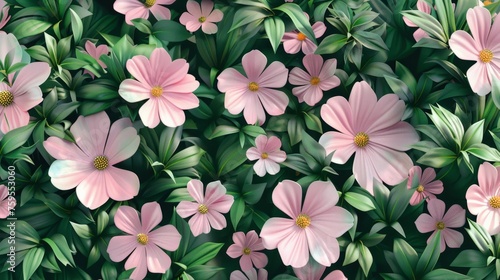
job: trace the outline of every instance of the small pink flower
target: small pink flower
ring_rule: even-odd
[[[334,270],[326,276],[323,280],[348,280],[348,279],[341,270]]]
[[[9,11],[10,7],[7,4],[5,0],[0,0],[0,29],[2,29],[10,19]]]
[[[240,257],[240,266],[242,271],[247,271],[253,268],[253,264],[257,268],[262,268],[266,266],[268,262],[268,258],[264,253],[258,252],[265,249],[262,243],[262,239],[258,237],[257,233],[253,230],[246,234],[242,232],[234,232],[232,238],[234,242],[227,250],[227,254],[232,258],[236,258]]]
[[[85,45],[85,49],[88,54],[97,61],[100,66],[104,69],[108,68],[107,67],[100,59],[101,54],[102,55],[107,55],[109,52],[108,46],[103,44],[96,47],[96,45],[89,40],[88,40]],[[83,74],[88,73],[93,78],[94,78],[94,74],[87,70],[84,70]]]
[[[14,77],[14,81],[10,81],[10,85],[0,81],[0,129],[2,133],[6,133],[14,129],[27,125],[29,122],[30,116],[28,112],[30,109],[41,103],[43,99],[41,90],[39,87],[49,76],[51,72],[50,66],[44,62],[35,62],[25,66],[14,76],[14,74],[9,75],[9,79]]]
[[[252,147],[247,150],[246,155],[249,160],[258,160],[253,167],[255,172],[258,176],[263,177],[267,173],[274,175],[278,173],[280,169],[279,163],[285,161],[286,157],[286,153],[280,150],[281,144],[280,139],[275,136],[272,136],[268,138],[264,135],[259,135],[255,140],[256,147]]]
[[[114,167],[117,163],[121,162],[135,154],[140,144],[140,138],[130,119],[126,118],[119,119],[110,126],[110,119],[104,111],[87,117],[80,116],[72,126],[70,130],[75,139],[76,144],[54,136],[48,138],[43,144],[48,153],[57,160],[50,165],[48,173],[54,186],[61,190],[68,190],[76,187],[76,194],[82,204],[91,209],[95,209],[101,206],[110,198],[117,201],[129,200],[138,194],[140,184],[137,175],[130,171]]]
[[[468,80],[473,91],[479,95],[483,96],[491,92],[491,84],[493,79],[500,79],[500,35],[500,21],[496,20],[491,25],[491,13],[484,7],[477,6],[467,11],[467,20],[472,36],[462,30],[458,30],[451,35],[449,42],[449,46],[456,56],[463,60],[476,61],[476,63],[468,69],[467,74]]]
[[[267,60],[266,56],[257,50],[253,50],[243,56],[242,60],[242,64],[246,77],[233,68],[226,68],[218,77],[218,88],[221,92],[225,92],[225,108],[232,114],[239,114],[242,110],[247,124],[257,124],[261,125],[266,121],[266,116],[264,110],[271,115],[275,116],[283,114],[289,102],[287,95],[283,92],[271,88],[282,88],[287,82],[288,71],[284,64],[277,61],[273,62],[266,68]]]
[[[440,238],[441,242],[440,252],[443,252],[447,246],[451,248],[459,248],[464,240],[463,235],[459,232],[450,228],[461,228],[465,223],[465,210],[457,204],[451,206],[445,215],[445,203],[438,199],[433,199],[428,202],[427,207],[430,215],[425,213],[420,215],[415,222],[418,232],[425,233],[433,231],[432,235],[428,238],[427,243],[429,244],[432,239],[437,232],[441,230],[441,234]]]
[[[259,269],[258,272],[253,268],[249,269],[251,270],[244,271],[244,275],[242,271],[233,271],[230,276],[230,280],[267,280],[268,278],[268,274],[267,270],[263,269]]]
[[[298,53],[302,49],[303,54],[310,54],[314,53],[317,47],[310,38],[307,38],[307,36],[301,32],[296,30],[289,32],[285,32],[282,40],[285,52],[290,54],[294,54]],[[324,34],[326,30],[326,25],[322,22],[317,22],[312,25],[313,32],[314,32],[315,38],[320,38]],[[309,20],[309,17],[306,13],[306,15]]]
[[[487,162],[485,162],[479,166],[478,177],[478,185],[475,184],[469,187],[466,193],[467,205],[468,209],[473,215],[477,215],[477,223],[485,228],[489,234],[494,235],[500,233],[500,167],[496,167]]]
[[[128,25],[133,25],[132,20],[138,18],[142,18],[147,20],[149,16],[149,12],[153,13],[154,17],[158,20],[168,20],[171,18],[171,14],[170,10],[162,5],[168,5],[173,4],[176,0],[147,0],[143,1],[139,0],[116,0],[113,6],[114,10],[120,13],[125,15],[125,20]]]
[[[429,14],[431,13],[431,7],[426,1],[422,0],[418,0],[417,3],[417,9],[422,12]],[[413,34],[413,36],[416,42],[425,37],[429,37],[429,36],[425,31],[420,28],[418,28]],[[410,27],[418,27],[417,25],[407,18],[403,16],[403,19],[406,25]]]
[[[115,225],[120,229],[130,235],[118,236],[112,237],[108,246],[107,251],[112,261],[116,262],[120,262],[129,256],[125,264],[125,270],[135,268],[130,278],[136,280],[145,278],[148,271],[154,273],[164,273],[171,267],[171,259],[162,249],[170,251],[174,251],[179,247],[181,236],[176,228],[172,225],[161,226],[153,230],[162,220],[162,214],[160,206],[157,202],[151,202],[143,205],[141,211],[141,221],[139,217],[137,210],[129,206],[120,206],[117,211],[114,217]]]
[[[215,34],[219,28],[214,23],[221,21],[223,17],[223,13],[217,9],[213,10],[215,4],[210,0],[202,0],[201,5],[194,1],[190,0],[186,3],[187,11],[188,12],[184,12],[179,19],[180,23],[186,26],[186,29],[191,32],[195,32],[201,27],[203,32],[207,34]]]
[[[422,200],[426,199],[428,203],[430,199],[434,199],[437,197],[435,195],[443,192],[443,183],[439,180],[433,181],[436,176],[434,169],[429,167],[424,170],[423,174],[420,166],[413,166],[409,171],[409,178],[407,184],[407,188],[411,190],[414,176],[418,176],[419,180],[419,184],[412,196],[410,200],[410,205],[415,205],[419,204]]]
[[[183,59],[177,59],[173,61],[165,49],[161,48],[157,48],[152,53],[150,59],[142,55],[138,55],[128,60],[126,65],[127,69],[137,80],[131,79],[126,79],[120,84],[118,92],[122,98],[131,103],[137,102],[148,99],[139,110],[139,115],[144,125],[150,128],[156,127],[160,121],[167,126],[174,127],[182,125],[185,121],[185,115],[183,110],[193,109],[199,106],[199,100],[193,93],[199,86],[199,82],[195,80],[194,76],[188,74],[189,64]]]
[[[354,153],[353,173],[359,184],[373,194],[373,180],[382,181],[390,185],[395,185],[407,178],[409,169],[413,166],[413,161],[404,151],[409,150],[411,145],[417,142],[419,138],[413,126],[401,120],[405,109],[405,103],[395,94],[386,94],[378,101],[375,93],[366,81],[354,83],[348,102],[343,96],[336,96],[329,99],[321,109],[321,116],[326,123],[339,131],[337,132],[326,132],[320,137],[319,142],[325,149],[327,154],[335,151],[331,161],[338,164],[345,164]]]
[[[313,106],[319,102],[323,96],[323,91],[327,91],[340,85],[340,79],[335,76],[335,72],[337,63],[336,59],[329,59],[323,65],[323,59],[320,55],[312,54],[308,54],[303,59],[303,64],[308,72],[306,72],[300,68],[296,67],[291,70],[289,78],[290,84],[299,86],[292,89],[293,94],[298,97],[299,102],[306,102],[308,105]]]
[[[9,196],[9,191],[6,185],[0,184],[0,219],[2,219],[7,218],[10,214],[10,210],[15,208],[16,204],[16,200],[14,196]],[[266,263],[267,261],[267,256],[266,258]]]
[[[227,226],[226,219],[221,213],[228,213],[234,201],[234,197],[226,194],[226,188],[218,181],[212,182],[208,184],[204,196],[203,189],[203,185],[200,180],[192,179],[187,183],[187,189],[190,195],[194,198],[196,202],[184,201],[180,202],[177,208],[177,212],[180,217],[185,218],[193,216],[188,223],[194,236],[197,236],[203,233],[209,233],[211,229],[221,230]]]
[[[302,206],[302,187],[294,181],[285,180],[276,186],[272,195],[273,203],[292,219],[282,218],[270,218],[265,223],[260,234],[265,249],[273,249],[277,248],[284,264],[294,267],[302,267],[306,265],[309,259],[309,254],[319,263],[325,266],[329,266],[338,260],[340,253],[338,238],[353,226],[353,215],[341,207],[335,206],[340,198],[336,189],[332,183],[318,181],[311,183],[308,189]]]

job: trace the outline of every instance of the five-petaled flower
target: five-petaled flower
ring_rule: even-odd
[[[192,0],[188,0],[186,5],[187,9],[187,12],[184,12],[179,19],[180,23],[186,26],[186,29],[191,32],[195,32],[201,27],[203,32],[207,34],[215,34],[218,29],[215,23],[221,21],[223,17],[223,13],[219,10],[214,8],[214,3],[210,0],[202,0],[201,5],[196,2]]]
[[[280,150],[281,144],[281,140],[275,136],[272,136],[268,138],[264,135],[259,135],[255,140],[255,147],[251,147],[247,150],[246,155],[249,160],[257,160],[253,167],[254,171],[258,176],[263,177],[267,173],[274,175],[278,173],[280,169],[279,163],[285,161],[286,157],[286,153]]]
[[[232,238],[234,243],[227,250],[227,254],[232,258],[236,258],[241,257],[239,262],[242,271],[246,271],[252,269],[254,264],[256,268],[262,268],[266,266],[268,262],[268,258],[264,253],[258,252],[265,249],[262,243],[262,239],[258,237],[257,233],[253,230],[247,233],[239,232],[234,232]]]
[[[415,191],[410,199],[410,205],[416,205],[425,199],[427,202],[431,199],[436,198],[435,194],[439,194],[443,192],[443,185],[442,181],[438,180],[434,180],[436,176],[436,173],[433,168],[429,167],[425,169],[422,174],[422,170],[420,166],[413,166],[409,171],[409,176],[407,184],[407,188],[410,189],[412,188],[413,179],[416,175],[419,179],[419,183]]]
[[[293,54],[297,54],[301,49],[304,54],[311,54],[315,52],[318,46],[309,38],[303,33],[297,30],[289,32],[285,32],[282,39],[284,49],[286,53]],[[326,29],[326,25],[322,22],[317,22],[312,25],[312,28],[315,38],[319,38],[325,33]],[[309,14],[305,13],[306,18],[309,19]]]
[[[149,17],[149,12],[151,12],[157,20],[168,20],[171,18],[171,14],[170,10],[162,5],[168,5],[172,4],[176,1],[174,0],[116,0],[113,6],[114,10],[120,13],[125,15],[125,20],[128,25],[133,25],[132,20],[138,18],[142,18],[147,20]]]

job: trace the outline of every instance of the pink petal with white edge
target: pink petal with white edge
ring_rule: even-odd
[[[130,21],[138,18],[142,18],[147,20],[149,17],[149,9],[147,8],[143,5],[140,6],[129,11],[125,14],[125,20],[127,24],[132,25],[134,24]]]
[[[465,224],[465,220],[466,212],[460,205],[456,204],[450,207],[442,219],[446,226],[446,227],[451,228],[457,228],[461,227]]]
[[[268,159],[277,163],[280,163],[285,161],[286,159],[286,153],[283,151],[273,151],[275,152],[268,153]]]
[[[14,99],[14,103],[23,111],[27,111],[31,109],[42,102],[43,100],[41,89],[39,87],[36,87],[29,89],[22,94],[19,95],[15,95]]]
[[[290,265],[293,267],[301,267],[307,264],[309,257],[309,252],[308,243],[305,232],[300,228],[296,226],[290,231],[288,231],[288,235],[278,244],[278,249],[279,253],[284,265]]]
[[[464,239],[463,235],[459,232],[458,231],[447,228],[441,232],[446,244],[449,248],[460,248],[464,241]]]
[[[401,151],[406,151],[412,148],[411,146],[419,141],[419,137],[413,126],[408,123],[404,122],[399,122],[392,126],[385,129],[374,131],[369,134],[369,142],[376,143],[390,149]]]
[[[481,212],[477,217],[477,223],[484,227],[490,235],[494,235],[500,233],[500,212],[498,209],[492,210],[491,211],[491,207],[488,211]]]
[[[117,168],[113,166],[109,166],[105,171],[101,171],[105,174],[106,191],[110,198],[116,201],[124,201],[129,200],[136,196],[139,192],[140,184],[139,180],[136,174],[130,171]]]
[[[374,167],[379,178],[384,182],[388,184],[393,186],[398,184],[407,178],[407,173],[413,164],[412,160],[406,153],[402,152],[395,151],[391,149],[386,148],[382,146],[375,146],[375,144],[365,147],[367,151],[368,155],[373,163]]]
[[[172,225],[167,225],[158,228],[148,234],[149,241],[168,251],[174,251],[178,249],[181,240],[181,236],[177,229]]]
[[[432,217],[428,214],[424,213],[419,216],[415,222],[415,224],[419,232],[424,233],[430,232],[436,230],[436,226],[437,220]]]
[[[120,84],[118,92],[122,98],[128,102],[133,103],[141,101],[146,99],[151,98],[151,87],[140,82],[132,79],[126,79]]]
[[[289,180],[285,180],[277,184],[272,194],[272,198],[274,205],[290,217],[294,219],[300,214],[302,206],[302,190],[301,186],[297,183],[293,181]]]
[[[114,10],[122,14],[124,14],[128,12],[128,11],[138,7],[142,7],[145,6],[141,3],[137,1],[129,0],[116,0],[113,5]]]
[[[159,5],[154,5],[154,6],[150,8],[150,10],[153,15],[158,21],[163,20],[170,20],[171,18],[171,13],[169,9],[163,6]]]
[[[80,183],[76,189],[77,196],[83,205],[92,210],[93,210],[101,206],[108,201],[109,197],[106,184],[107,180],[105,172],[95,171],[91,174]]]
[[[133,272],[130,276],[131,279],[143,279],[146,277],[147,273],[147,261],[146,246],[138,246],[133,252],[127,260],[124,267],[126,271],[127,270],[135,267],[134,271]]]
[[[278,61],[274,61],[265,69],[260,76],[257,82],[260,88],[279,88],[283,87],[286,83],[288,78],[288,69],[284,65],[284,64]]]
[[[162,218],[162,212],[160,206],[157,202],[150,202],[145,204],[144,204],[141,209],[141,213],[142,231],[144,233],[148,233],[156,226],[161,222]]]
[[[309,185],[304,201],[302,212],[312,217],[323,213],[328,212],[335,206],[339,199],[337,191],[333,184],[331,182],[315,181]]]
[[[186,218],[193,215],[197,213],[198,211],[199,204],[197,203],[192,202],[188,201],[181,201],[178,205],[176,209],[176,210],[180,217],[185,218]]]
[[[55,160],[51,165],[49,169],[48,174],[51,178],[52,184],[57,188],[61,190],[67,190],[75,188],[78,185],[84,180],[94,171],[93,167],[90,163],[86,165],[80,161],[68,160]]]
[[[180,109],[185,110],[196,108],[199,106],[199,99],[192,93],[184,93],[170,92],[162,96],[162,98],[169,100],[172,104],[173,105]]]
[[[137,210],[129,206],[120,206],[117,211],[114,218],[114,222],[117,228],[135,237],[137,234],[141,233],[142,227]]]
[[[160,122],[159,110],[158,101],[154,99],[149,99],[139,110],[139,115],[142,121],[146,127],[153,128],[157,126]]]
[[[70,129],[75,139],[77,146],[83,150],[89,157],[93,157],[103,155],[106,141],[110,127],[110,120],[107,114],[103,111],[86,117],[80,116],[71,127]]]
[[[205,215],[198,213],[196,213],[188,222],[189,225],[192,233],[194,236],[198,236],[202,234],[203,233],[209,233],[211,228],[208,219]]]
[[[305,230],[310,253],[313,258],[319,263],[325,266],[329,266],[333,263],[337,261],[340,255],[340,250],[339,245],[335,238],[333,238],[319,231],[315,231],[311,229],[306,228]]]
[[[360,185],[360,186],[364,188],[373,195],[374,194],[373,189],[373,180],[381,181],[375,169],[374,164],[371,159],[369,154],[367,153],[366,149],[359,149],[356,154],[354,158],[353,167],[353,173],[355,176],[356,180]]]
[[[227,225],[227,223],[225,217],[220,213],[216,211],[214,211],[210,208],[209,207],[209,212],[206,214],[205,215],[209,222],[211,227],[216,230],[220,230],[226,227]]]
[[[222,185],[220,181],[216,181],[209,183],[206,188],[205,193],[204,203],[208,206],[217,201],[225,196],[226,192],[226,188]]]
[[[355,135],[353,128],[354,128],[354,121],[352,112],[351,107],[347,100],[344,97],[336,96],[329,99],[326,104],[321,107],[321,118],[330,126],[344,134]]]
[[[205,34],[213,34],[217,33],[218,29],[217,25],[213,23],[209,22],[203,22],[205,23],[201,24],[202,30]]]
[[[169,256],[162,250],[154,244],[148,243],[146,246],[146,250],[147,264],[148,270],[153,273],[164,273],[170,268],[171,264],[171,260]]]
[[[266,171],[271,175],[273,175],[277,174],[280,170],[280,165],[276,163],[275,162],[268,159],[262,160],[264,163]]]
[[[254,164],[253,168],[255,173],[260,177],[264,177],[266,174],[266,165],[263,160],[259,160]]]
[[[248,159],[252,161],[260,159],[262,154],[260,153],[256,147],[251,147],[246,151],[246,155]]]
[[[473,186],[470,186],[466,193],[467,206],[469,211],[472,215],[477,215],[484,212],[488,210],[488,199],[484,192],[480,187],[476,185],[471,185]]]
[[[373,113],[371,116],[371,121],[368,127],[365,132],[369,134],[372,132],[390,127],[400,122],[403,115],[405,109],[405,105],[404,101],[400,100],[396,94],[387,94],[382,96],[373,109]]]
[[[91,159],[80,150],[75,144],[57,137],[52,136],[42,143],[44,147],[51,156],[57,159],[64,160],[78,161],[90,163]]]
[[[157,103],[158,103],[159,111],[160,118],[163,124],[169,127],[176,127],[181,125],[184,124],[185,120],[185,116],[184,111],[180,109],[173,104],[169,101],[165,99],[159,99]]]
[[[487,40],[491,25],[491,15],[489,11],[483,7],[477,6],[474,8],[468,10],[466,15],[467,21],[473,37],[479,44],[480,49],[484,49],[486,46],[486,40]]]
[[[204,197],[205,197],[204,193],[204,189],[203,184],[200,180],[194,179],[193,179],[189,181],[187,185],[187,189],[190,195],[194,198],[197,203],[204,203]]]
[[[458,58],[465,60],[477,61],[480,50],[481,47],[478,44],[468,33],[462,30],[458,30],[452,34],[449,40],[449,45],[451,49]]]
[[[289,100],[288,96],[283,92],[273,89],[263,88],[258,90],[257,94],[261,102],[267,113],[273,116],[277,116],[284,113],[288,104]]]
[[[124,260],[139,244],[137,241],[136,236],[128,235],[126,236],[116,236],[112,237],[107,248],[107,252],[109,255],[111,260],[115,262],[120,262]]]
[[[486,64],[481,62],[477,62],[477,63],[470,67],[467,72],[467,76],[468,80],[473,92],[474,92],[481,96],[484,96],[491,92],[490,78],[488,73]]]
[[[479,186],[483,189],[486,194],[494,194],[496,189],[498,189],[497,183],[498,173],[497,168],[488,162],[484,162],[486,163],[481,164],[479,168],[478,175],[478,180]]]
[[[234,202],[234,197],[231,195],[225,195],[215,201],[210,203],[209,209],[222,213],[228,213],[231,207]]]
[[[252,94],[252,93],[246,95],[246,103],[243,112],[244,117],[247,124],[257,124],[261,125],[265,122],[266,118],[266,115],[261,103],[257,94]],[[227,109],[232,113],[231,110]]]
[[[152,79],[155,76],[149,71],[152,71],[150,62],[145,56],[141,55],[137,55],[128,60],[126,64],[127,71],[136,79],[146,88],[151,88],[156,85],[154,85]]]
[[[338,164],[343,164],[347,162],[356,150],[356,146],[353,141],[353,136],[340,133],[336,132],[326,132],[321,136],[319,140],[319,144],[325,148],[327,154],[334,152],[331,161]]]
[[[51,72],[51,68],[47,63],[43,62],[34,62],[27,65],[20,70],[17,75],[11,89],[13,95],[16,96],[21,94],[25,92],[34,87],[38,87],[47,80]]]
[[[30,117],[28,112],[22,110],[18,107],[16,103],[14,103],[9,106],[3,108],[3,112],[0,113],[0,128],[3,133],[6,133],[14,129],[19,128],[25,126],[29,124],[29,119]]]
[[[278,244],[288,236],[289,236],[291,231],[296,227],[295,221],[291,219],[279,218],[269,218],[265,223],[260,234],[263,244],[266,249],[271,250],[277,248]]]
[[[242,65],[247,76],[249,80],[254,82],[258,81],[261,74],[265,68],[267,63],[267,59],[265,55],[261,52],[257,50],[252,50],[243,56],[242,61]]]

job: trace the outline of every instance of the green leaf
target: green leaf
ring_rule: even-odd
[[[453,152],[448,149],[440,147],[438,147],[430,150],[417,160],[418,163],[436,168],[441,168],[448,165],[452,163],[457,159],[457,155]]]
[[[29,123],[28,125],[14,129],[10,131],[6,134],[3,137],[0,141],[0,154],[7,154],[18,148],[26,143],[26,142],[30,137],[37,123]]]
[[[322,134],[323,133],[321,121],[319,117],[312,113],[303,112],[304,116],[305,123],[307,128],[311,130],[315,131]]]
[[[52,234],[51,238],[43,238],[42,240],[46,242],[51,248],[56,256],[57,259],[65,266],[69,264],[73,267],[76,267],[72,254],[73,253],[71,249],[69,247],[66,238],[61,234],[57,233],[53,235]]]
[[[117,278],[118,274],[115,266],[109,262],[106,261],[102,266],[101,269],[101,275],[103,279],[101,280],[114,280]]]
[[[451,33],[452,33],[456,30],[455,21],[455,15],[454,11],[455,7],[452,4],[451,0],[435,0],[435,7],[439,21],[442,24],[444,32],[447,38],[449,38]]]
[[[465,151],[481,159],[488,161],[494,161],[496,162],[500,161],[500,152],[496,149],[490,147],[484,144],[479,143],[477,144],[473,144]]]
[[[264,27],[274,52],[275,54],[280,44],[285,31],[285,26],[281,18],[274,16],[276,17],[270,17],[265,19],[264,22]]]
[[[492,79],[492,88],[491,93],[492,99],[497,108],[500,109],[500,79]]]
[[[365,212],[370,211],[376,208],[372,199],[365,194],[358,193],[354,192],[351,191],[344,194],[344,198],[350,205],[359,210]]]
[[[365,277],[367,277],[371,267],[373,263],[373,257],[370,251],[367,247],[362,244],[359,247],[360,255],[358,260],[361,267],[364,273]]]
[[[417,264],[418,260],[418,256],[415,250],[405,241],[402,239],[398,238],[394,240],[394,244],[393,251],[397,262],[402,271],[407,278],[408,279],[415,279],[415,268]]]
[[[437,269],[430,272],[420,279],[425,280],[440,280],[444,279],[449,280],[473,280],[474,278],[449,270],[445,269]]]
[[[93,236],[89,225],[82,224],[78,224],[70,221],[70,223],[73,228],[79,237],[83,239],[91,239]]]
[[[46,21],[33,19],[29,19],[29,20],[24,21],[15,27],[15,28],[12,32],[18,40],[20,40],[27,37],[37,35],[42,33],[52,26],[52,24],[51,23]]]
[[[269,12],[261,8],[257,7],[246,7],[237,10],[234,16],[232,24],[229,33],[240,27],[241,27],[250,23],[255,23],[255,25],[259,25],[262,20],[267,17],[270,16]]]
[[[171,158],[178,146],[181,140],[182,136],[183,126],[179,126],[174,128],[168,127],[165,128],[160,135],[158,152],[159,150],[160,159],[162,163],[167,164],[167,161]]]
[[[259,202],[265,189],[267,184],[265,183],[262,183],[258,184],[247,184],[243,186],[242,193],[243,198],[247,204],[248,203],[250,205],[257,204],[255,203]],[[252,174],[254,173],[249,173]]]
[[[298,30],[302,33],[308,38],[317,46],[316,38],[309,21],[300,7],[300,6],[294,3],[285,3],[280,6],[275,8],[275,9],[283,12],[287,14],[290,18]]]
[[[188,268],[192,266],[200,265],[204,264],[215,257],[223,246],[225,243],[219,243],[207,242],[193,249],[180,260],[179,262],[186,265]]]
[[[243,215],[245,211],[245,204],[244,200],[240,197],[240,198],[235,199],[230,211],[230,216],[231,222],[233,225],[234,230],[236,231],[237,227],[237,226]]]
[[[207,138],[207,139],[211,140],[215,138],[223,136],[232,134],[237,133],[241,130],[240,129],[236,127],[227,125],[220,125],[216,127],[215,128],[212,132]]]
[[[398,97],[407,103],[413,101],[413,97],[406,84],[402,81],[394,77],[386,75],[383,76],[394,93],[398,95]]]
[[[195,266],[191,266],[185,271],[195,279],[216,279],[214,276],[220,271],[224,270],[224,268],[223,267],[219,267],[208,265],[193,265]]]
[[[467,130],[462,140],[462,149],[466,149],[470,147],[472,145],[481,143],[483,139],[483,133],[484,119],[481,120],[471,125]]]
[[[30,249],[24,258],[22,267],[23,269],[23,279],[25,280],[32,279],[31,277],[38,268],[40,265],[44,257],[45,253],[45,249],[42,247],[36,247],[31,249]]]
[[[470,249],[468,249],[460,252],[450,265],[456,267],[461,267],[470,268],[475,267],[479,268],[488,266],[487,265],[487,258],[484,254],[479,251]]]
[[[471,228],[466,228],[466,230],[469,235],[476,246],[482,253],[486,255],[490,255],[495,253],[493,240],[492,239],[488,232],[480,225],[473,221],[469,219],[468,218],[469,227]]]
[[[342,34],[333,34],[324,38],[319,45],[315,52],[315,54],[332,54],[338,51],[343,47],[346,45],[347,41],[348,40],[346,36]]]
[[[441,241],[440,237],[441,235],[441,231],[437,231],[436,233],[424,250],[424,251],[418,261],[416,267],[416,271],[417,275],[424,275],[431,271],[432,271],[438,260],[440,255],[440,247]]]
[[[442,25],[435,18],[430,15],[420,11],[416,10],[411,10],[409,11],[405,11],[400,14],[404,16],[421,28],[432,37],[436,38],[442,42],[447,42],[447,38],[445,33],[444,33]]]
[[[175,21],[169,20],[161,20],[154,24],[152,31],[152,35],[164,42],[183,42],[193,35],[187,31],[185,27],[179,23]]]
[[[379,35],[371,32],[362,31],[358,31],[358,32],[352,34],[352,36],[357,42],[361,43],[364,47],[381,52],[387,51],[389,49],[388,48],[382,39]]]
[[[151,34],[153,27],[150,21],[147,20],[142,18],[137,18],[131,20],[135,27],[140,31],[147,34]]]
[[[201,156],[206,152],[197,146],[191,146],[177,153],[171,157],[169,161],[165,165],[165,170],[180,170],[195,166],[199,163]]]
[[[81,19],[77,13],[72,9],[70,7],[69,12],[70,10],[71,20],[72,32],[75,43],[78,44],[80,41],[82,37],[83,31],[83,24]]]
[[[168,202],[172,202],[191,201],[194,199],[192,197],[187,190],[187,188],[179,188],[181,189],[176,189],[171,192],[165,201]]]
[[[352,242],[351,244],[350,242],[346,249],[344,262],[343,262],[342,266],[345,266],[354,262],[359,259],[360,254],[359,249],[359,243],[355,242]]]
[[[225,141],[220,145],[217,153],[217,157],[218,175],[220,176],[224,175],[233,170],[242,164],[247,160],[246,155],[246,149],[242,149],[239,143],[231,141]]]

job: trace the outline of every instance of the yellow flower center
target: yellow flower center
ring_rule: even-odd
[[[153,87],[150,92],[153,97],[160,97],[163,93],[163,88],[161,87],[155,86],[157,87]]]
[[[201,23],[204,23],[206,21],[206,17],[202,16],[197,20]]]
[[[295,221],[296,225],[303,229],[307,227],[311,224],[311,220],[309,216],[305,214],[299,214]]]
[[[156,0],[146,0],[144,3],[144,4],[147,8],[151,8],[156,2]]]
[[[0,105],[2,105],[4,107],[10,106],[13,102],[14,98],[12,93],[9,91],[3,90],[5,91],[0,91]]]
[[[354,138],[354,143],[359,147],[365,147],[369,142],[369,137],[366,133],[362,132],[360,132],[356,134]]]
[[[418,193],[422,193],[423,192],[425,188],[421,185],[419,185],[416,190]]]
[[[310,80],[310,84],[313,85],[317,85],[321,82],[320,81],[319,77],[312,77]]]
[[[248,86],[248,88],[249,90],[254,92],[259,90],[259,85],[255,82],[250,82]]]
[[[198,212],[202,214],[206,214],[208,213],[208,209],[206,205],[202,204],[199,204],[198,208]]]
[[[483,1],[483,4],[486,6],[492,4],[493,2],[488,0],[484,0],[486,1]]]
[[[109,162],[107,157],[105,156],[96,156],[94,160],[94,166],[97,170],[101,170],[101,171],[105,169],[109,166]]]
[[[484,63],[489,63],[493,58],[493,54],[491,50],[487,49],[484,49],[480,51],[479,55],[479,59]]]
[[[489,205],[494,208],[496,209],[500,208],[500,196],[493,196],[493,197],[489,199]]]
[[[248,255],[250,255],[251,251],[251,249],[247,247],[245,249],[244,247],[243,254]]]
[[[297,40],[302,41],[304,41],[307,37],[306,35],[301,32],[300,31],[297,35]]]
[[[267,159],[268,158],[268,154],[265,152],[261,154],[261,158],[263,159]]]
[[[441,221],[436,224],[436,228],[439,230],[443,230],[445,227],[445,226],[444,222]]]
[[[141,245],[146,245],[148,242],[148,237],[147,235],[143,233],[139,233],[137,236],[137,239],[138,243],[143,244]]]

